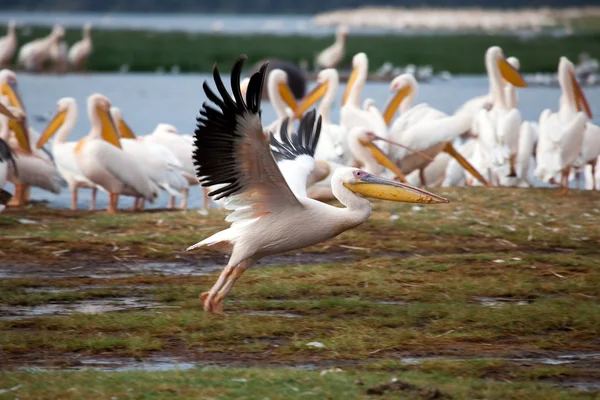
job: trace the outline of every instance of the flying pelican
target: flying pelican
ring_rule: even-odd
[[[19,52],[18,59],[18,64],[28,71],[38,72],[42,70],[44,66],[51,58],[51,54],[52,46],[58,44],[63,38],[65,34],[63,26],[56,24],[48,36],[34,40],[22,46]]]
[[[68,59],[71,69],[76,70],[83,70],[86,68],[88,60],[93,50],[92,40],[91,33],[92,25],[88,23],[83,26],[82,31],[82,38],[79,42],[74,43],[68,52]]]
[[[539,139],[537,144],[536,155],[537,164],[535,172],[536,177],[544,182],[557,183],[556,178],[560,175],[559,185],[563,187],[564,192],[568,192],[568,182],[570,169],[580,155],[584,141],[587,119],[592,116],[589,106],[575,75],[573,64],[565,57],[561,57],[558,68],[558,78],[562,93],[558,113],[553,113],[548,109],[544,110],[540,116],[539,127]]]
[[[10,20],[8,24],[7,30],[7,34],[0,38],[0,67],[10,67],[17,48],[17,37],[15,29],[16,28],[16,24],[14,20]]]
[[[144,136],[137,137],[125,121],[121,112],[117,107],[111,107],[111,115],[115,123],[120,137],[120,141],[123,151],[135,159],[153,182],[162,189],[168,192],[171,197],[178,196],[182,196],[184,190],[187,190],[189,186],[187,181],[181,173],[183,166],[171,151],[165,147],[157,144],[146,141]],[[136,204],[135,206],[140,209],[143,204]],[[141,198],[135,202],[142,202]],[[169,206],[173,206],[171,201]]]
[[[390,142],[401,143],[411,150],[393,145],[387,153],[393,161],[399,166],[405,175],[418,169],[422,187],[427,185],[424,171],[428,164],[442,151],[449,154],[458,161],[460,165],[467,170],[485,185],[487,185],[486,179],[453,147],[452,142],[470,128],[471,119],[464,116],[450,116],[424,103],[413,106],[412,104],[418,92],[418,83],[412,74],[402,74],[393,79],[390,85],[391,91],[395,92],[383,114],[385,122],[389,124],[397,110],[401,110],[400,116],[395,120],[390,129],[388,135]]]
[[[94,210],[98,186],[85,177],[78,166],[75,156],[75,148],[78,143],[74,141],[67,142],[68,137],[77,123],[78,113],[78,108],[75,99],[68,97],[60,99],[57,103],[57,112],[45,129],[38,140],[36,147],[41,148],[52,136],[56,134],[56,136],[52,143],[52,154],[58,170],[67,183],[72,195],[71,202],[71,209],[76,211],[78,198],[78,189],[83,188],[88,188],[92,190],[90,206],[89,210]]]
[[[345,41],[348,35],[348,28],[344,26],[338,26],[336,33],[336,39],[334,43],[330,46],[325,49],[317,56],[316,61],[317,66],[321,68],[335,68],[342,60],[344,56],[345,50]]]
[[[196,132],[194,158],[198,178],[203,186],[221,185],[209,194],[217,199],[225,199],[226,207],[235,211],[226,218],[232,226],[192,246],[188,250],[207,245],[231,256],[227,265],[210,291],[201,295],[205,311],[221,313],[223,299],[243,272],[263,257],[320,243],[366,221],[371,213],[371,204],[362,196],[405,202],[436,203],[449,202],[446,199],[410,186],[381,178],[355,168],[338,169],[332,179],[333,192],[346,208],[337,208],[306,197],[306,178],[314,166],[314,152],[320,132],[320,121],[315,122],[315,112],[310,112],[302,119],[297,135],[290,137],[287,131],[280,131],[281,142],[272,135],[270,144],[264,134],[260,118],[261,87],[265,76],[266,65],[251,77],[246,98],[242,97],[240,90],[240,75],[244,57],[240,57],[232,69],[231,78],[232,98],[227,91],[215,66],[213,75],[219,94],[214,93],[205,80],[203,87],[208,99],[215,104],[202,106]],[[276,162],[274,156],[281,161]]]
[[[138,163],[122,150],[114,122],[111,117],[110,112],[111,103],[106,97],[99,94],[95,94],[88,97],[88,113],[92,126],[91,130],[88,136],[80,140],[75,147],[75,156],[78,166],[85,177],[93,183],[102,187],[109,193],[110,199],[108,209],[108,213],[116,213],[119,195],[127,195],[137,197],[142,197],[152,203],[158,194],[158,189]]]

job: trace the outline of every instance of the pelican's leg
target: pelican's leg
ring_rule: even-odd
[[[77,210],[78,194],[78,188],[76,184],[72,189],[71,210]]]
[[[27,203],[31,201],[30,190],[31,190],[31,186],[27,185],[24,186],[23,197],[23,204]]]
[[[97,193],[97,189],[95,186],[93,189],[92,187],[92,192],[90,204],[89,209],[90,211],[94,211],[95,210],[96,198]]]
[[[223,299],[229,292],[237,280],[245,271],[248,268],[254,263],[249,260],[245,260],[238,265],[233,272],[221,290],[218,292],[213,301],[213,312],[218,314],[222,314],[222,303]]]
[[[214,312],[213,307],[213,303],[215,295],[219,292],[231,274],[234,270],[235,266],[230,264],[228,264],[221,273],[219,277],[211,289],[207,292],[202,293],[200,297],[202,299],[204,311],[210,312]]]
[[[562,187],[562,190],[560,194],[564,195],[568,194],[569,190],[569,183],[568,179],[569,179],[570,168],[567,168],[561,172],[561,181],[560,183]]]
[[[145,199],[141,197],[138,200],[138,211],[144,210],[145,206]]]
[[[20,184],[15,184],[15,192],[12,198],[8,203],[7,205],[10,206],[16,206],[18,207],[23,205],[23,194],[24,186]]]
[[[118,201],[118,197],[119,195],[115,193],[109,193],[109,204],[107,212],[113,214],[117,212]]]
[[[183,197],[182,202],[180,206],[180,209],[183,210],[187,209],[187,205],[189,194],[189,188],[185,188],[183,191]]]
[[[424,169],[420,169],[419,171],[419,175],[421,183],[421,187],[425,188],[426,186],[426,182],[425,178]]]
[[[168,207],[168,209],[173,209],[174,207],[175,200],[175,196],[171,195],[169,198]]]
[[[597,190],[596,185],[596,164],[596,160],[594,160],[594,161],[590,163],[591,167],[592,183],[593,189],[591,189],[595,191]]]

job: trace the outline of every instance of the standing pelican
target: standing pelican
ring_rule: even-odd
[[[296,112],[297,107],[298,107],[295,99],[288,85],[288,78],[286,72],[279,69],[272,69],[268,76],[267,88],[269,99],[277,114],[277,119],[265,128],[270,132],[279,132],[281,124],[283,120],[290,117],[287,110],[286,105],[291,109],[292,113]]]
[[[91,33],[92,25],[88,23],[83,26],[82,31],[82,39],[73,44],[68,53],[68,61],[70,66],[72,70],[85,70],[90,56],[91,56],[93,49]]]
[[[344,26],[339,26],[336,31],[336,38],[334,43],[330,46],[320,52],[316,59],[316,63],[318,67],[323,68],[335,68],[342,60],[344,56],[345,50],[345,41],[348,35],[348,28]]]
[[[57,112],[45,129],[38,140],[36,147],[41,148],[52,136],[56,134],[56,136],[52,143],[52,154],[58,170],[66,181],[72,194],[71,203],[71,209],[76,211],[78,199],[78,190],[81,188],[87,188],[92,189],[92,195],[90,205],[90,210],[94,210],[97,191],[97,185],[84,176],[77,163],[75,156],[75,149],[78,143],[74,141],[67,142],[68,137],[76,125],[78,116],[78,108],[75,99],[68,97],[60,99],[57,103]]]
[[[16,51],[17,45],[16,24],[14,20],[10,20],[8,24],[7,29],[7,34],[0,38],[0,67],[10,67]]]
[[[75,147],[75,157],[80,170],[87,179],[95,184],[100,186],[108,192],[110,197],[108,212],[114,214],[117,210],[119,195],[127,195],[137,197],[142,197],[152,203],[158,194],[158,189],[138,163],[122,150],[114,122],[110,115],[111,103],[107,98],[99,94],[94,94],[88,98],[88,113],[92,126],[89,135],[79,141]]]
[[[564,192],[568,192],[568,182],[570,169],[580,155],[584,140],[587,118],[592,116],[588,103],[576,78],[573,64],[565,57],[560,58],[558,70],[558,78],[562,93],[558,113],[553,113],[548,108],[541,113],[539,124],[539,138],[536,151],[537,166],[535,172],[536,177],[544,182],[557,183],[563,187]],[[556,181],[560,174],[560,181]]]
[[[232,223],[230,228],[217,233],[189,248],[208,246],[230,255],[229,262],[210,291],[201,295],[205,311],[221,313],[223,299],[243,272],[263,257],[320,243],[366,221],[371,213],[371,204],[363,196],[404,202],[441,203],[449,200],[404,184],[386,180],[355,168],[339,168],[332,178],[333,193],[346,208],[337,208],[306,197],[306,179],[315,165],[313,156],[320,132],[320,121],[315,122],[315,112],[310,112],[302,119],[297,135],[290,136],[287,131],[280,131],[281,142],[272,135],[270,144],[265,137],[260,119],[261,89],[265,74],[266,65],[251,77],[246,98],[239,91],[241,69],[245,57],[241,57],[232,69],[231,82],[232,98],[227,91],[215,66],[214,77],[219,96],[205,82],[203,87],[207,96],[214,104],[201,107],[196,133],[194,158],[198,178],[203,186],[221,186],[209,194],[218,200],[224,198],[227,208],[235,211],[226,218]],[[281,161],[276,162],[274,156]]]
[[[47,62],[51,60],[52,47],[58,44],[63,38],[65,34],[63,26],[56,24],[48,36],[32,41],[22,46],[19,52],[18,59],[18,64],[28,71],[38,72],[42,70]]]

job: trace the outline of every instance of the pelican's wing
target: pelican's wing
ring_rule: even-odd
[[[192,156],[196,169],[196,176],[203,187],[218,186],[209,195],[219,199],[226,198],[225,206],[236,211],[228,217],[229,222],[240,218],[258,218],[275,210],[303,207],[286,182],[278,167],[272,154],[260,120],[260,104],[267,63],[250,78],[245,100],[240,92],[240,76],[245,55],[235,63],[231,75],[231,87],[234,99],[229,95],[216,66],[213,70],[214,80],[218,90],[218,96],[204,81],[203,88],[208,98],[214,105],[203,103],[195,132],[195,149]]]
[[[315,124],[316,111],[312,110],[303,117],[297,134],[290,135],[287,128],[289,119],[285,119],[281,125],[280,136],[281,140],[278,140],[272,132],[270,136],[271,148],[281,172],[290,188],[297,197],[307,197],[307,179],[309,175],[315,168],[315,163],[314,156],[320,134],[321,126],[321,118],[319,117]]]
[[[0,138],[0,162],[8,162],[10,161],[15,169],[16,171],[16,164],[15,162],[13,153],[8,143]]]

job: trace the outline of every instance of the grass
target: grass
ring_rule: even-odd
[[[226,317],[203,314],[198,294],[212,285],[217,272],[201,275],[156,274],[126,267],[151,262],[171,268],[223,265],[223,257],[205,249],[185,253],[185,247],[225,227],[223,210],[204,216],[196,212],[122,212],[118,216],[80,211],[52,210],[38,204],[23,210],[9,209],[0,215],[2,270],[22,276],[0,281],[0,311],[46,305],[70,305],[96,299],[118,301],[124,297],[154,301],[158,306],[97,314],[36,315],[0,320],[0,351],[3,355],[0,389],[18,388],[0,398],[195,398],[201,393],[204,398],[368,398],[367,389],[396,377],[417,386],[418,390],[395,387],[381,398],[426,398],[429,388],[436,388],[456,399],[596,398],[597,394],[551,386],[600,380],[597,358],[560,365],[544,365],[540,359],[600,352],[600,266],[598,262],[600,238],[600,199],[596,193],[575,191],[564,197],[549,189],[435,189],[453,203],[426,207],[377,202],[369,222],[328,242],[303,250],[297,261],[294,253],[254,267],[245,274],[225,302]],[[155,372],[54,371],[66,367],[78,367],[79,360],[104,359],[136,365],[131,359],[150,362],[156,358],[229,368]],[[51,371],[17,371],[26,366],[47,366]],[[427,357],[417,364],[403,362],[404,357]],[[334,367],[345,370],[321,376],[319,371]],[[133,273],[102,275],[106,269]],[[298,365],[313,365],[317,371],[298,369]],[[308,347],[309,342],[322,342],[323,348]],[[22,217],[35,222],[23,225]]]
[[[216,61],[225,71],[240,54],[247,53],[252,63],[267,58],[277,58],[299,63],[304,60],[311,64],[319,51],[331,44],[333,38],[323,38],[295,36],[251,35],[218,35],[168,32],[98,30],[93,33],[94,41],[94,50],[89,67],[92,71],[118,72],[122,66],[128,66],[130,71],[141,71],[170,70],[172,66],[178,66],[182,72],[209,72]],[[462,34],[407,36],[384,35],[380,36],[351,36],[347,43],[346,56],[341,65],[347,69],[351,62],[351,57],[358,52],[366,52],[369,57],[371,70],[375,70],[388,61],[396,65],[416,64],[420,65],[431,64],[436,71],[447,70],[453,73],[479,74],[484,72],[483,55],[488,47],[494,45],[502,46],[506,54],[519,57],[523,72],[556,72],[559,56],[566,56],[575,62],[580,52],[600,53],[600,33],[591,32],[565,37],[539,36],[525,39],[514,36],[478,34]],[[20,32],[19,43],[24,43],[34,37],[46,35],[50,28],[33,28],[27,38]],[[72,29],[67,31],[66,40],[70,45],[81,37],[80,31]]]

